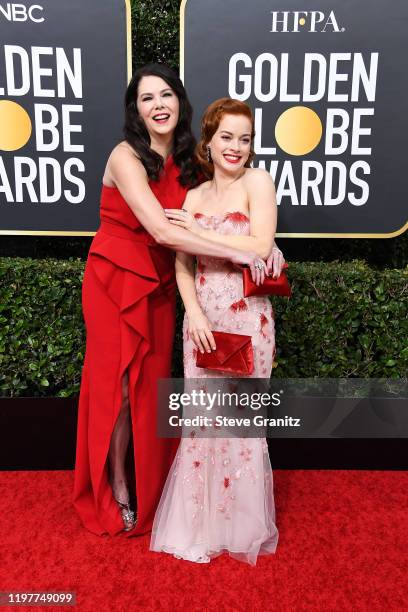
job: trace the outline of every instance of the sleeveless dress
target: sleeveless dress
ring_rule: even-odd
[[[275,524],[275,510],[273,488],[273,478],[266,438],[208,438],[192,437],[182,438],[163,491],[153,524],[150,550],[172,553],[175,557],[197,562],[207,562],[224,552],[237,559],[255,565],[259,554],[275,553],[279,534]],[[195,283],[198,300],[213,330],[250,335],[254,350],[254,366],[253,378],[270,378],[275,351],[273,310],[268,296],[243,297],[242,273],[226,261],[200,255],[197,262]],[[241,212],[232,212],[219,217],[196,214],[196,218],[202,227],[215,230],[223,234],[249,234],[249,218]],[[184,370],[185,378],[217,378],[222,373],[195,367],[197,350],[188,333],[188,321],[185,315],[183,330]]]
[[[137,498],[138,519],[134,529],[124,533],[127,538],[150,531],[155,512],[167,474],[176,452],[179,440],[158,438],[156,434],[156,382],[159,377],[170,377],[175,319],[175,295],[174,252],[158,244],[140,223],[116,188],[103,185],[100,211],[101,225],[91,244],[83,281],[82,304],[87,336],[85,357],[80,391],[73,503],[85,527],[94,533],[115,535],[123,530],[122,517],[108,481],[108,453],[111,438],[122,402],[121,379],[127,369],[129,376],[129,396],[131,420],[131,439],[126,460],[130,499]],[[170,155],[158,182],[148,182],[152,190],[164,208],[181,208],[187,190],[178,183],[179,170]],[[131,489],[132,477],[136,487]]]

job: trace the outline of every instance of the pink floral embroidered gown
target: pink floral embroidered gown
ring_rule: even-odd
[[[275,553],[279,534],[275,524],[275,510],[273,490],[273,476],[265,438],[202,438],[191,436],[182,438],[170,471],[154,518],[150,549],[170,553],[179,558],[197,562],[207,562],[224,551],[237,559],[255,565],[259,554]],[[243,297],[242,273],[228,262],[215,258],[200,256],[197,262],[195,281],[198,300],[213,330],[251,335],[254,352],[254,378],[270,378],[275,349],[273,310],[268,297]],[[208,216],[196,214],[197,221],[204,227],[225,234],[249,234],[249,218],[241,212],[232,212],[221,216]],[[196,367],[196,348],[188,333],[186,316],[183,327],[184,371],[185,378],[215,378],[221,373]]]

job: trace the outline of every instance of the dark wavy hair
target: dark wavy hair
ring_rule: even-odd
[[[164,161],[162,156],[150,148],[150,137],[146,127],[138,112],[136,103],[139,83],[144,76],[156,76],[161,78],[168,84],[178,97],[179,103],[179,118],[174,134],[174,140],[172,153],[175,164],[179,167],[180,173],[178,180],[182,186],[193,187],[199,183],[199,167],[196,161],[194,151],[197,144],[192,132],[191,125],[193,111],[184,87],[178,75],[170,68],[164,64],[153,63],[140,67],[134,74],[128,86],[125,96],[125,123],[123,131],[125,140],[130,144],[145,167],[149,179],[157,181],[164,166]]]

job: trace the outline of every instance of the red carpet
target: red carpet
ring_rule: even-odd
[[[275,491],[280,539],[276,556],[261,557],[254,568],[223,555],[207,565],[197,565],[148,551],[149,536],[132,539],[98,537],[84,530],[70,503],[73,472],[0,472],[1,511],[0,516],[1,551],[0,590],[71,590],[77,593],[77,608],[58,607],[62,610],[129,612],[135,610],[215,610],[338,611],[408,611],[408,472],[328,471],[275,471]],[[42,607],[2,607],[1,610],[47,610],[56,608]]]

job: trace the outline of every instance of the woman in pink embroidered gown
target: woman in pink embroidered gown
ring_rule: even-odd
[[[278,539],[275,517],[272,471],[265,438],[202,438],[189,436],[182,439],[167,479],[155,517],[152,531],[151,550],[172,553],[175,557],[197,562],[207,562],[223,552],[255,566],[258,554],[275,553]],[[202,121],[202,138],[197,150],[204,171],[211,179],[188,193],[182,211],[166,211],[168,218],[175,223],[209,239],[224,241],[228,235],[231,246],[253,249],[264,259],[272,247],[276,225],[276,203],[273,182],[267,171],[248,167],[252,157],[253,119],[249,107],[241,102],[224,98],[208,106]],[[197,351],[214,350],[215,344],[211,330],[250,335],[254,351],[254,378],[270,378],[275,349],[273,312],[268,296],[243,298],[242,273],[227,261],[205,256],[198,257],[196,269],[191,255],[179,253],[176,262],[177,283],[186,311],[183,328],[184,368],[185,378],[215,378],[221,374],[214,371],[195,367]]]

